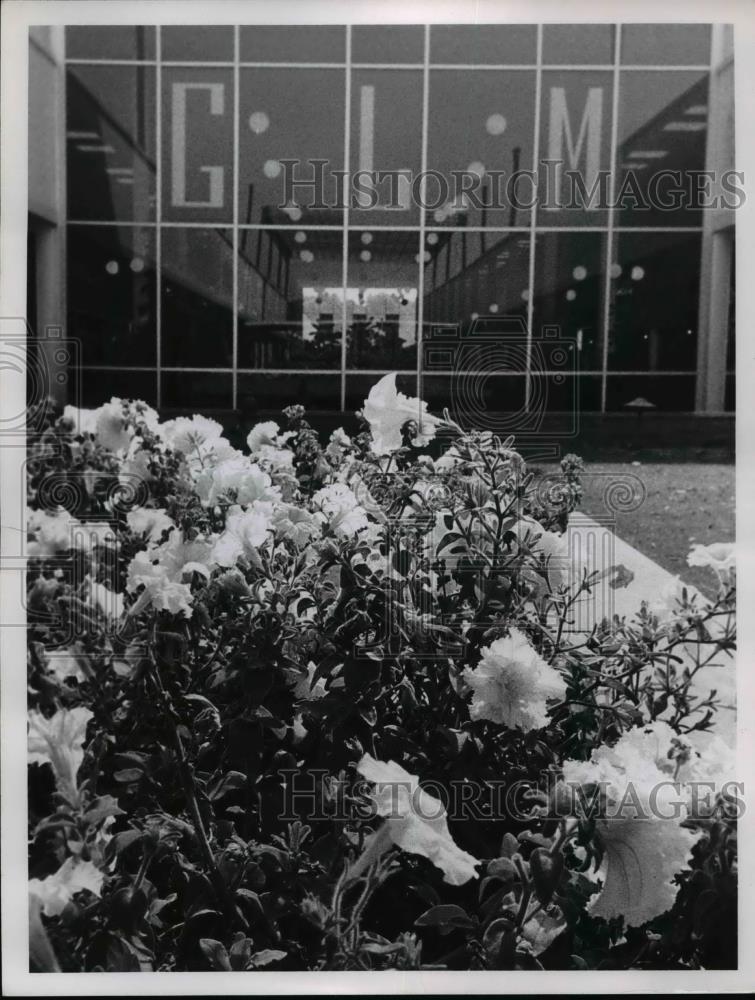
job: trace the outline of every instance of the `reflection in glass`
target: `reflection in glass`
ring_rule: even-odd
[[[282,374],[260,373],[249,374],[241,373],[238,378],[238,408],[247,418],[247,425],[257,419],[269,415],[281,422],[280,411],[295,402],[303,405],[310,414],[314,411],[340,411],[341,374],[318,374],[315,378],[305,373]]]
[[[214,410],[229,410],[232,405],[232,375],[228,373],[218,373],[163,371],[161,375],[162,399],[162,407],[188,413],[204,412]]]
[[[699,233],[667,233],[621,233],[618,237],[617,257],[611,268],[611,318],[609,323],[608,370],[639,371],[695,371],[696,355],[701,242]]]
[[[611,71],[543,71],[540,118],[538,226],[602,226],[607,224],[613,82]],[[544,161],[551,161],[547,168]]]
[[[77,66],[67,68],[66,111],[68,218],[79,220],[109,220],[152,221],[155,215],[155,69],[147,66]]]
[[[422,104],[423,76],[419,70],[353,70],[351,85],[351,169],[353,173],[361,172],[360,184],[365,190],[359,193],[359,207],[351,210],[350,219],[353,224],[363,225],[405,226],[419,224],[419,211],[412,196],[411,183],[421,170]],[[392,175],[372,184],[368,175],[376,171],[387,171]]]
[[[65,28],[66,58],[71,59],[107,59],[130,60],[150,60],[155,58],[155,28],[151,26],[128,25],[124,26],[110,25],[70,25]]]
[[[231,231],[220,229],[196,229],[182,227],[162,229],[162,363],[166,366],[198,366],[231,367],[233,363],[232,340],[232,270],[233,260]]]
[[[231,223],[233,218],[233,70],[190,67],[164,67],[162,71],[162,151],[163,173],[162,211],[164,220],[183,222],[197,221]]]
[[[426,327],[434,325],[451,326],[463,331],[481,318],[489,317],[493,325],[510,317],[526,317],[529,294],[529,237],[518,233],[447,231],[427,232],[424,256],[425,280],[424,322]]]
[[[710,24],[655,24],[623,24],[622,29],[621,62],[630,65],[657,65],[661,66],[688,65],[707,65],[710,61]]]
[[[339,62],[343,63],[345,59],[345,27],[340,25],[308,25],[279,26],[269,25],[241,26],[240,31],[240,56],[242,62],[284,63]]]
[[[239,175],[239,219],[241,223],[325,225],[341,223],[342,211],[335,208],[337,192],[332,173],[343,168],[345,79],[344,71],[324,69],[242,68],[240,72]],[[298,161],[290,168],[292,181],[299,182],[288,199],[284,160]],[[318,171],[324,179],[324,189],[316,193],[314,183]],[[323,166],[313,165],[314,160],[325,161]]]
[[[153,230],[134,227],[79,226],[69,225],[67,235],[67,261],[68,335],[81,342],[82,365],[105,365],[149,366],[156,362],[156,316],[155,239]]]
[[[695,172],[704,170],[707,130],[708,75],[697,72],[628,71],[621,74],[617,160],[618,174],[617,197],[622,205],[621,224],[649,226],[700,225],[704,193],[694,183]]]
[[[614,58],[613,46],[615,29],[612,24],[544,24],[543,29],[543,47],[542,58],[544,64],[604,65],[613,64]]]
[[[197,26],[162,26],[161,31],[161,57],[163,61],[223,61],[232,62],[234,55],[234,27],[204,24]]]
[[[581,371],[602,370],[601,332],[603,325],[603,310],[606,258],[606,235],[593,233],[541,233],[536,239],[535,278],[535,296],[533,304],[533,334],[542,335],[545,325],[557,328],[566,350],[573,354],[573,369]]]
[[[423,25],[355,25],[352,29],[352,46],[351,57],[353,63],[381,63],[385,64],[408,63],[422,63],[424,58],[424,36],[425,30]]]
[[[415,369],[417,362],[417,294],[419,271],[418,256],[419,238],[417,232],[375,230],[348,233],[348,265],[346,309],[347,313],[347,367],[360,369]]]
[[[239,248],[238,313],[239,367],[244,368],[285,368],[340,369],[343,314],[342,270],[343,252],[343,234],[341,230],[258,230],[241,230]]]
[[[609,374],[607,379],[606,396],[606,411],[621,411],[626,405],[639,397],[645,399],[661,411],[692,412],[695,407],[695,376],[679,375],[652,375],[642,376]]]
[[[430,72],[427,168],[443,175],[445,183],[435,179],[428,180],[426,194],[428,223],[436,225],[510,226],[530,224],[530,208],[509,207],[518,198],[523,206],[532,202],[531,185],[522,184],[514,191],[507,182],[510,176],[520,170],[531,170],[535,106],[535,73],[526,71],[476,73],[446,70]],[[463,186],[472,193],[462,193],[462,179],[455,180],[451,171],[466,173],[480,181],[465,180]]]
[[[432,64],[464,64],[511,65],[534,64],[536,60],[537,29],[535,25],[510,24],[446,25],[431,25],[430,59]]]
[[[83,372],[81,405],[87,408],[97,408],[113,396],[123,399],[141,400],[152,406],[156,405],[157,371],[119,371],[108,368],[103,370],[93,369]]]

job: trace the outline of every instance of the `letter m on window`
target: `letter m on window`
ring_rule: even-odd
[[[568,170],[580,171],[586,188],[591,188],[598,178],[602,135],[603,87],[589,87],[576,135],[572,123],[574,119],[570,116],[565,87],[551,87],[550,94],[548,160],[556,162],[556,193],[560,196],[564,164]],[[560,204],[552,207],[564,207]]]

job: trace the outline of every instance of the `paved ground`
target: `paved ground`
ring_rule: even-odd
[[[585,494],[582,511],[602,524],[608,516],[615,519],[615,532],[623,540],[687,583],[691,584],[710,596],[715,593],[716,583],[711,570],[687,566],[686,558],[692,544],[735,540],[735,470],[733,465],[713,464],[672,464],[586,463]],[[613,485],[615,504],[612,512],[606,504],[606,491]],[[622,503],[620,486],[626,483],[629,502]]]

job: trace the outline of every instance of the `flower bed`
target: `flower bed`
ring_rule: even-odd
[[[698,690],[697,671],[714,663],[733,670],[734,582],[732,552],[696,549],[691,560],[708,563],[720,582],[716,600],[704,600],[680,586],[628,620],[606,620],[586,634],[575,626],[575,610],[612,568],[591,572],[570,558],[563,533],[580,497],[581,460],[568,455],[558,477],[537,483],[511,441],[463,429],[396,392],[394,375],[374,385],[363,409],[364,431],[353,440],[338,430],[323,447],[298,405],[284,411],[285,429],[270,421],[250,429],[245,452],[231,447],[218,423],[200,416],[162,422],[146,404],[115,399],[94,411],[67,410],[34,445],[29,457],[29,628],[30,936],[33,968],[71,971],[190,970],[710,968],[736,966],[736,819],[740,810],[731,751],[715,733],[716,693]],[[435,461],[421,451],[436,436],[448,445]]]

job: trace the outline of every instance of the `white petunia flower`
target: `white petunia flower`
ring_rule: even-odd
[[[64,407],[63,414],[63,418],[73,424],[75,435],[88,434],[95,435],[97,427],[97,419],[98,411],[94,409],[79,408],[69,404]]]
[[[252,455],[256,455],[260,448],[265,445],[270,446],[276,444],[280,430],[279,425],[274,421],[268,421],[256,424],[250,431],[246,439],[249,450]]]
[[[79,523],[70,513],[62,508],[58,508],[55,512],[49,512],[45,510],[29,511],[27,515],[27,532],[30,537],[27,546],[27,555],[45,557],[73,548],[72,530]]]
[[[86,890],[100,897],[104,874],[90,861],[84,861],[70,856],[57,871],[43,879],[31,879],[28,884],[30,896],[37,902],[47,917],[60,916],[66,906],[78,892]]]
[[[456,845],[449,832],[446,811],[441,802],[420,788],[418,777],[409,773],[394,761],[379,762],[366,753],[358,763],[357,770],[365,779],[376,786],[371,798],[377,813],[385,819],[350,872],[351,877],[357,877],[393,845],[408,853],[424,856],[443,872],[444,881],[452,885],[461,885],[479,876],[475,868],[479,861]]]
[[[262,444],[257,452],[256,457],[260,462],[264,463],[275,472],[289,471],[293,470],[294,457],[293,452],[285,448],[280,448],[273,445],[266,444]]]
[[[128,566],[126,589],[133,594],[143,585],[144,589],[130,611],[130,615],[135,615],[149,605],[172,614],[180,614],[191,617],[193,598],[190,583],[185,581],[187,577],[196,572],[208,578],[214,564],[213,547],[209,542],[199,539],[185,543],[179,531],[174,531],[167,542],[150,550],[137,553]]]
[[[482,650],[482,658],[474,670],[466,666],[463,672],[464,679],[473,691],[470,713],[471,719],[487,719],[512,728],[518,727],[525,731],[542,728],[548,723],[546,699],[562,699],[566,694],[565,680],[556,670],[544,661],[522,633],[512,627],[509,636],[498,639]]]
[[[80,706],[71,709],[60,709],[49,719],[34,709],[28,713],[28,763],[51,764],[59,791],[74,805],[78,800],[77,774],[84,757],[83,745],[86,737],[87,724],[93,717],[93,713],[87,708]]]
[[[273,513],[272,522],[273,529],[277,537],[291,541],[300,549],[321,535],[321,523],[312,513],[293,504],[283,503],[275,506]]]
[[[208,445],[221,438],[223,428],[218,422],[200,415],[196,414],[191,418],[181,417],[169,421],[159,426],[158,431],[165,443],[173,449],[187,455],[204,445]]]
[[[714,569],[722,582],[727,578],[733,576],[736,568],[736,552],[734,543],[724,543],[720,542],[707,545],[697,544],[693,545],[687,558],[688,566],[706,566]]]
[[[564,779],[570,785],[598,785],[605,795],[606,811],[597,821],[597,829],[604,851],[603,863],[596,875],[603,877],[603,890],[590,903],[589,912],[606,920],[622,915],[627,927],[638,926],[671,909],[677,892],[673,878],[687,866],[690,851],[699,834],[681,826],[678,806],[684,804],[679,787],[674,784],[668,753],[674,733],[667,724],[657,722],[649,726],[630,729],[612,747],[604,746],[593,751],[590,761],[566,760],[563,766]]]
[[[320,678],[313,684],[314,675],[316,671],[316,667],[314,663],[310,661],[307,667],[307,672],[300,677],[293,690],[295,700],[305,700],[307,701],[318,700],[324,697],[327,693],[324,679]]]
[[[175,529],[175,522],[169,517],[164,509],[139,507],[127,512],[127,525],[134,534],[145,535],[148,543],[157,544],[165,532]]]
[[[98,443],[108,450],[114,452],[125,450],[129,447],[133,434],[133,429],[127,426],[125,419],[121,400],[114,397],[110,402],[103,405],[96,412],[96,428],[95,435]]]
[[[235,565],[240,558],[255,563],[259,560],[258,549],[265,544],[272,529],[272,504],[265,502],[256,502],[248,510],[243,510],[237,504],[230,508],[226,520],[225,530],[215,542],[212,551],[212,560],[221,566],[227,567]]]
[[[376,455],[391,454],[403,445],[402,429],[408,421],[414,421],[418,429],[412,443],[417,446],[424,446],[435,437],[436,427],[441,421],[427,412],[427,404],[417,398],[411,398],[398,391],[396,387],[396,373],[391,373],[379,380],[372,388],[365,402],[362,414],[365,420],[369,423],[372,437],[372,449]]]
[[[279,499],[280,491],[272,485],[272,481],[268,473],[241,455],[222,461],[211,470],[208,478],[203,474],[197,484],[199,496],[211,506],[233,491],[238,504],[247,505],[259,500],[270,500]],[[205,484],[208,487],[205,494]]]
[[[333,483],[317,491],[312,498],[314,507],[320,511],[331,529],[336,535],[347,538],[353,536],[367,527],[369,523],[366,512],[359,504],[357,498],[350,488],[342,483]]]

